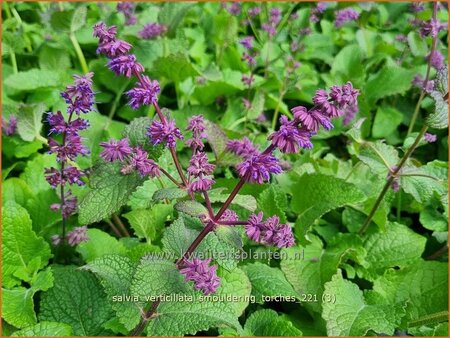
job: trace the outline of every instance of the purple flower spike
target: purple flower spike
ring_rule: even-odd
[[[263,213],[260,211],[257,215],[253,214],[249,217],[248,222],[249,223],[245,226],[246,230],[246,233],[249,238],[250,239],[254,241],[258,241],[260,237],[261,233],[261,230],[263,226],[263,220],[262,222],[263,217]]]
[[[183,140],[183,136],[180,131],[176,126],[174,120],[167,120],[165,125],[158,121],[154,120],[148,129],[147,135],[150,136],[152,144],[166,143],[169,148],[176,148],[176,138]]]
[[[193,258],[192,260],[184,259],[180,271],[185,277],[185,281],[193,281],[196,288],[201,291],[206,295],[210,294],[215,292],[220,285],[220,280],[217,275],[216,271],[217,265],[209,266],[211,259],[201,260],[202,259]]]
[[[70,191],[68,191],[64,196],[64,204],[62,207],[62,215],[64,219],[67,219],[73,214],[77,211],[77,199],[76,197],[72,195]]]
[[[431,65],[437,70],[441,69],[443,67],[444,63],[444,57],[439,51],[435,50],[433,52],[429,54],[426,58],[427,61],[430,61]]]
[[[243,158],[247,158],[258,153],[257,149],[250,140],[246,137],[245,137],[241,140],[231,140],[227,142],[226,146],[227,150],[234,154],[238,156],[242,156]]]
[[[410,8],[411,12],[416,13],[423,11],[425,8],[424,4],[422,2],[414,1],[410,4]]]
[[[248,10],[248,16],[252,18],[260,14],[261,12],[261,7],[259,6],[255,6],[257,7],[253,7]]]
[[[94,25],[93,30],[93,36],[99,38],[100,42],[109,42],[115,40],[116,34],[117,34],[117,30],[116,26],[107,27],[103,22],[101,22]]]
[[[63,97],[69,106],[67,110],[68,114],[75,112],[78,116],[81,112],[83,113],[87,113],[91,111],[94,103],[94,93],[92,87],[92,78],[94,74],[91,72],[83,76],[73,75],[75,80],[73,85],[69,85],[64,92],[61,93],[61,97]]]
[[[338,10],[335,14],[335,27],[339,28],[343,26],[344,24],[348,22],[355,21],[359,18],[359,13],[357,13],[354,9],[350,8],[344,8],[346,9]]]
[[[205,177],[200,177],[195,181],[190,184],[189,189],[190,192],[199,192],[206,191],[210,190],[215,181],[209,178]]]
[[[433,37],[433,38],[437,36],[440,31],[446,29],[447,25],[440,22],[437,20],[431,19],[427,21],[423,21],[420,23],[421,27],[419,31],[421,36],[424,37],[429,36]]]
[[[45,168],[44,172],[45,174],[45,178],[52,188],[55,188],[62,183],[62,180],[60,171],[53,167],[49,168]]]
[[[198,177],[202,175],[211,175],[216,167],[213,165],[208,163],[208,159],[206,153],[202,152],[193,155],[191,159],[190,158],[189,166],[187,170],[190,174],[196,177]]]
[[[125,158],[125,157],[129,155],[133,152],[130,146],[127,138],[119,140],[110,140],[107,142],[100,142],[100,146],[104,148],[103,152],[99,155],[106,161],[114,161],[118,160],[122,162]]]
[[[275,234],[273,237],[273,242],[277,247],[281,248],[285,248],[293,246],[295,243],[294,237],[292,232],[292,228],[289,225],[285,224],[279,224],[278,229],[277,229]]]
[[[83,226],[81,227],[77,227],[67,234],[67,238],[69,246],[75,246],[83,242],[88,241],[87,230],[87,226]]]
[[[303,148],[311,148],[313,144],[309,141],[309,137],[311,137],[311,133],[307,132],[301,132],[294,124],[290,122],[286,116],[282,116],[280,119],[281,126],[280,126],[279,130],[270,135],[268,139],[272,141],[272,144],[278,148],[285,153],[297,153],[300,147]]]
[[[145,25],[143,29],[137,35],[143,39],[153,39],[163,34],[167,31],[167,27],[164,25],[156,23],[150,23]]]
[[[137,20],[136,16],[134,14],[135,6],[133,3],[127,2],[122,2],[117,4],[117,11],[121,12],[124,14],[126,21],[125,20],[125,25],[132,25],[136,24]]]
[[[75,167],[71,166],[68,167],[63,170],[63,183],[76,184],[80,186],[85,184],[84,183],[84,182],[80,180],[83,174],[80,170]]]
[[[5,120],[2,116],[2,129],[3,133],[7,136],[10,136],[16,133],[17,129],[17,120],[15,116],[14,115],[10,115],[9,117],[9,121]]]
[[[238,172],[241,177],[245,177],[247,182],[253,183],[262,184],[266,181],[270,181],[270,174],[278,174],[282,172],[282,170],[278,162],[277,158],[270,154],[256,154],[258,155],[253,155],[245,160],[245,161],[239,164],[236,168]]]
[[[191,131],[195,134],[198,134],[199,137],[205,137],[207,136],[203,134],[206,129],[205,125],[204,124],[204,117],[201,115],[194,115],[189,119],[188,124],[186,130]]]
[[[157,96],[160,91],[160,87],[158,81],[152,80],[147,76],[142,76],[142,82],[138,82],[136,87],[126,93],[130,100],[129,104],[133,109],[137,109],[143,105],[150,105],[156,103],[158,99]]]
[[[307,130],[313,133],[317,133],[321,125],[327,130],[334,128],[329,118],[323,114],[321,110],[311,110],[306,113],[302,114],[297,114],[296,118],[297,118]]]
[[[52,245],[54,246],[58,246],[61,242],[62,241],[62,237],[59,235],[54,235],[52,236],[51,237]]]
[[[130,162],[130,165],[134,167],[139,173],[143,177],[148,176],[153,177],[160,176],[160,170],[157,164],[152,160],[148,158],[148,153],[140,148],[138,147],[134,149],[134,152]]]
[[[125,41],[121,40],[112,40],[114,41],[103,42],[100,43],[98,48],[97,49],[97,54],[103,54],[105,55],[109,58],[113,58],[124,55],[128,53],[132,47],[132,45]]]
[[[67,160],[74,160],[76,156],[81,155],[85,155],[89,153],[88,149],[81,143],[81,138],[76,134],[70,134],[66,135],[65,144],[61,145],[52,138],[48,138],[49,154],[56,153],[58,161],[63,162]]]
[[[239,219],[237,213],[232,210],[228,209],[227,209],[220,218],[219,221],[220,222],[237,222]]]
[[[421,75],[417,75],[413,78],[412,83],[412,85],[416,87],[420,88],[429,93],[430,92],[434,89],[434,80],[428,80],[428,82],[424,84],[424,80],[422,76]]]
[[[239,41],[240,44],[245,48],[249,50],[253,48],[253,44],[254,38],[251,36],[247,36]]]
[[[276,246],[280,248],[292,247],[295,243],[291,227],[286,224],[280,224],[278,216],[269,217],[266,221],[262,221],[263,217],[263,213],[261,212],[256,215],[254,214],[249,217],[246,227],[246,233],[249,238],[254,241],[263,244]]]
[[[433,134],[429,133],[425,133],[424,138],[427,142],[431,143],[436,142],[437,138],[437,136]]]
[[[136,62],[136,58],[135,55],[122,55],[110,60],[108,63],[108,65],[112,71],[118,75],[123,75],[127,77],[131,77],[133,73],[140,73],[144,71],[144,67],[140,64]]]
[[[228,12],[231,14],[236,16],[240,14],[241,10],[241,4],[237,2],[233,2],[228,9]]]

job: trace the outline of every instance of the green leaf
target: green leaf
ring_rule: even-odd
[[[442,95],[446,95],[448,92],[448,67],[445,63],[444,66],[440,69],[437,72],[435,80],[435,89],[436,89],[442,93]]]
[[[265,264],[257,262],[245,265],[242,268],[246,273],[252,285],[252,295],[255,295],[257,303],[264,303],[262,297],[267,296],[271,297],[275,296],[292,297],[293,299],[300,298],[298,293],[294,291],[294,290],[287,280],[284,274],[279,268],[271,267]]]
[[[255,312],[250,315],[245,324],[244,329],[244,336],[264,336],[268,337],[273,336],[302,336],[302,332],[293,325],[293,323],[284,317],[278,315],[276,311],[269,309],[262,309]]]
[[[421,256],[425,248],[426,238],[416,233],[404,225],[397,223],[388,223],[385,232],[379,232],[369,235],[364,242],[364,247],[367,252],[367,258],[368,266],[367,271],[371,274],[366,278],[370,278],[373,274],[382,273],[385,269],[393,267],[404,267],[416,260]]]
[[[27,201],[28,200],[33,198],[33,193],[28,185],[21,178],[13,177],[8,179],[2,183],[2,203],[5,203],[7,201],[12,201],[24,207]]]
[[[189,201],[180,201],[176,203],[174,207],[177,211],[185,213],[189,215],[197,217],[201,215],[207,215],[207,208],[200,203],[195,201],[187,200]]]
[[[366,93],[366,97],[369,104],[370,105],[374,104],[379,99],[388,96],[405,93],[409,89],[411,88],[411,82],[415,74],[415,71],[403,68],[395,64],[393,61],[389,60],[378,73],[369,79],[366,84],[364,92]]]
[[[359,46],[355,44],[349,45],[341,49],[334,59],[332,67],[331,72],[334,76],[338,76],[338,77],[342,83],[351,79],[353,83],[364,76],[364,72],[362,60],[361,50]]]
[[[278,185],[270,185],[257,197],[258,209],[264,212],[264,214],[268,216],[277,215],[280,219],[281,223],[286,223],[286,217],[285,212],[288,207],[288,203],[286,195],[281,189]]]
[[[39,65],[41,69],[46,70],[53,70],[58,69],[62,70],[69,69],[71,65],[70,56],[65,50],[61,49],[54,48],[50,46],[46,45],[42,45],[39,54]]]
[[[227,138],[225,134],[221,128],[216,124],[207,120],[205,122],[206,129],[205,134],[206,132],[206,138],[212,149],[215,156],[217,160],[225,150],[226,152],[226,146]]]
[[[164,77],[167,79],[178,83],[179,82],[189,77],[193,77],[199,75],[198,71],[190,61],[187,55],[181,52],[177,53],[158,58],[154,62],[154,69],[156,76],[160,77]]]
[[[46,108],[44,104],[37,104],[35,105],[25,105],[21,106],[17,112],[17,131],[19,135],[23,140],[28,141],[33,141],[36,137],[40,137],[41,127],[42,129],[42,124],[41,120]]]
[[[65,323],[72,327],[74,335],[93,336],[101,334],[103,331],[102,324],[110,318],[112,313],[111,307],[100,285],[94,276],[86,271],[77,270],[75,266],[55,266],[53,269],[55,286],[42,294],[41,298],[39,318],[40,321],[53,321]]]
[[[201,258],[206,257],[204,258],[210,257],[214,258],[220,266],[229,271],[234,270],[237,266],[238,262],[236,258],[239,255],[242,248],[236,247],[236,244],[229,240],[223,240],[223,237],[219,239],[219,238],[213,231],[207,235],[203,241],[196,250],[194,254],[199,256]],[[223,229],[222,234],[223,236]]]
[[[147,180],[132,193],[127,204],[129,206],[133,209],[145,209],[149,208],[153,205],[152,196],[159,188],[157,185],[155,180]]]
[[[188,196],[186,190],[185,190],[173,187],[175,188],[167,188],[156,190],[152,197],[153,201],[158,201],[166,199],[170,200],[182,198]]]
[[[163,245],[164,251],[174,254],[174,258],[180,258],[186,251],[189,246],[193,241],[197,237],[198,231],[193,230],[186,227],[185,223],[182,217],[180,217],[173,222],[171,226],[165,229],[162,240],[161,241]]]
[[[430,95],[434,101],[435,105],[435,111],[428,116],[426,120],[427,125],[432,128],[439,129],[444,129],[448,128],[448,104],[444,99],[442,93],[437,91],[431,91]]]
[[[301,247],[295,247],[283,250],[282,253],[288,257],[281,261],[281,269],[290,283],[302,300],[305,295],[316,295],[319,301],[304,302],[303,305],[312,311],[320,313],[322,305],[321,302],[324,291],[324,284],[336,273],[339,266],[351,259],[361,264],[364,263],[365,252],[362,246],[362,241],[354,235],[348,234],[339,234],[329,246],[324,250],[322,242],[318,237],[311,237],[311,243]]]
[[[373,138],[385,138],[391,136],[392,133],[394,133],[403,120],[403,114],[396,109],[389,107],[385,106],[383,107],[379,107],[377,111],[373,125],[372,134]]]
[[[158,14],[158,22],[165,24],[168,28],[169,32],[175,32],[175,30],[182,21],[188,10],[194,5],[189,3],[165,3],[161,9]]]
[[[414,56],[421,56],[425,57],[428,53],[428,48],[426,39],[423,39],[417,32],[413,31],[410,31],[407,36],[408,44],[410,48],[411,52]]]
[[[257,201],[253,196],[249,195],[244,195],[238,194],[233,200],[231,204],[235,205],[253,212],[256,210],[257,205]],[[209,194],[210,201],[213,203],[221,202],[225,202],[229,198],[229,193],[222,193],[224,189],[222,188],[218,188],[210,191]]]
[[[335,298],[335,302],[327,302],[323,303],[323,311],[322,316],[326,322],[327,332],[328,336],[364,336],[371,330],[377,333],[387,335],[392,335],[395,329],[399,326],[401,318],[406,313],[402,307],[395,305],[368,305],[365,300],[362,292],[357,285],[343,278],[340,271],[334,276],[331,281],[325,284],[325,293]]]
[[[63,336],[72,336],[72,328],[68,325],[63,323],[44,321],[34,325],[15,332],[11,336],[30,336],[45,337],[54,336],[58,337]]]
[[[143,183],[143,179],[135,172],[128,175],[123,175],[120,171],[121,163],[117,162],[111,162],[107,163],[101,163],[94,168],[90,178],[90,189],[79,205],[79,220],[80,224],[88,224],[100,221],[118,210],[127,203],[129,197],[139,185]]]
[[[10,201],[5,203],[2,210],[2,283],[4,287],[11,287],[20,284],[20,279],[15,276],[15,272],[20,268],[26,270],[36,256],[40,258],[40,263],[31,270],[29,275],[33,275],[37,270],[47,265],[48,261],[52,256],[50,250],[49,244],[42,238],[37,236],[32,229],[31,220],[26,210],[14,202]]]
[[[164,229],[164,225],[168,217],[172,214],[173,208],[171,205],[163,204],[158,204],[149,209],[141,209],[133,210],[123,215],[129,222],[134,231],[136,236],[140,238],[145,238],[149,244],[150,243],[155,240],[162,231]]]
[[[264,110],[265,96],[263,92],[261,91],[256,91],[253,100],[252,100],[250,109],[248,109],[247,114],[247,118],[251,120],[257,118]]]
[[[147,334],[157,336],[164,335],[169,336],[192,335],[200,331],[205,331],[213,327],[226,326],[234,328],[240,333],[242,333],[242,329],[239,323],[238,318],[249,303],[244,299],[249,297],[251,288],[250,283],[242,270],[236,269],[231,272],[219,271],[219,276],[221,280],[221,284],[215,294],[208,298],[198,291],[191,291],[184,296],[187,301],[170,301],[162,302],[158,308],[158,316],[149,322]],[[227,295],[229,297],[237,297],[238,301],[231,301],[226,300]],[[218,295],[217,299],[211,298]],[[188,300],[190,296],[192,299]]]
[[[441,311],[448,310],[448,264],[443,262],[429,261],[420,260],[400,270],[388,269],[384,275],[379,277],[374,281],[373,290],[370,295],[379,304],[394,305],[399,305],[408,304],[407,311],[407,317],[408,321],[412,320]]]
[[[300,177],[293,187],[293,191],[301,191],[301,194],[294,194],[292,197],[291,206],[294,211],[300,213],[295,226],[295,229],[301,241],[303,241],[306,233],[314,221],[333,209],[361,202],[366,198],[360,189],[353,184],[345,182],[343,179],[339,179],[335,177],[315,173],[317,174],[305,174]]]
[[[5,86],[18,91],[33,91],[37,89],[44,88],[59,88],[63,86],[62,76],[54,70],[31,69],[31,70],[20,72],[10,75],[5,81]]]
[[[358,158],[372,170],[372,172],[376,174],[381,178],[385,179],[388,174],[390,168],[398,164],[399,160],[398,151],[392,146],[387,144],[382,141],[378,141],[374,143],[370,142],[364,143],[359,153]]]
[[[53,167],[57,166],[56,159],[54,155],[44,154],[37,154],[32,160],[28,161],[25,168],[23,173],[21,174],[20,178],[24,180],[32,191],[36,194],[42,191],[46,191],[50,189],[50,186],[46,180],[44,174],[44,169],[49,167]]]
[[[130,290],[136,267],[129,258],[117,255],[106,255],[91,262],[82,268],[92,272],[98,277],[108,297],[110,303],[117,316],[120,323],[124,325],[126,329],[130,331],[139,323],[140,317],[139,304],[133,301],[136,295]]]
[[[50,19],[50,23],[52,27],[55,31],[64,32],[74,32],[78,30],[83,27],[86,21],[87,10],[85,6],[80,6],[74,10],[58,11],[54,11]]]
[[[105,255],[116,254],[124,254],[126,250],[123,244],[109,234],[98,229],[89,229],[87,232],[88,240],[81,243],[76,247],[76,251],[82,255],[84,261],[90,262]]]

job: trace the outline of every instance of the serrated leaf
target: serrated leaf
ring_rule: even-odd
[[[255,198],[251,195],[238,195],[232,200],[231,204],[235,205],[253,212],[255,211],[257,206],[257,202]],[[222,193],[223,189],[219,188],[220,189],[214,189],[209,192],[209,196],[210,200],[212,203],[221,202],[225,202],[229,196],[229,194]]]
[[[257,118],[264,110],[265,96],[263,92],[261,91],[256,91],[253,100],[252,100],[250,109],[248,109],[247,114],[247,118],[251,120]]]
[[[27,162],[24,172],[19,177],[24,180],[32,191],[36,194],[42,191],[46,191],[50,189],[50,187],[44,176],[44,169],[57,166],[56,157],[48,154],[37,154],[33,159]]]
[[[33,266],[34,270],[29,272],[31,276],[39,269],[47,265],[48,261],[52,256],[50,250],[49,244],[41,237],[36,236],[32,228],[31,220],[27,211],[22,207],[14,202],[10,201],[4,204],[2,208],[2,285],[7,288],[20,284],[20,279],[15,276],[15,273],[19,268],[27,270],[29,265],[35,257],[40,257],[40,264]]]
[[[46,107],[44,104],[38,104],[34,105],[25,105],[21,106],[17,112],[17,131],[21,138],[26,141],[33,141],[36,137],[40,136],[42,125],[41,119]]]
[[[179,188],[163,188],[163,189],[156,190],[152,197],[153,201],[158,201],[166,199],[170,200],[182,198],[188,196],[187,191]]]
[[[253,312],[248,318],[245,324],[244,329],[244,336],[263,336],[267,337],[274,336],[302,336],[302,332],[293,325],[293,323],[284,317],[278,315],[276,311],[269,309],[264,309]]]
[[[100,285],[94,276],[86,271],[78,270],[73,266],[54,266],[53,269],[55,286],[42,294],[41,298],[39,318],[40,321],[53,321],[65,323],[72,327],[74,335],[94,336],[102,333],[102,324],[108,320],[112,314],[112,309]]]
[[[46,45],[42,45],[42,47],[39,53],[39,65],[41,69],[48,70],[60,69],[61,70],[69,69],[71,65],[70,56],[65,50],[61,49],[54,48],[50,46]]]
[[[187,200],[189,201],[180,201],[176,203],[174,207],[177,211],[185,213],[189,215],[197,217],[201,215],[207,215],[207,208],[200,203],[195,201]]]
[[[203,241],[199,246],[194,253],[194,255],[199,255],[199,258],[205,259],[207,257],[211,257],[215,259],[220,266],[229,271],[234,270],[237,266],[238,262],[236,258],[240,253],[241,249],[237,248],[234,244],[229,241],[224,241],[218,238],[218,237],[213,231],[207,235]]]
[[[149,208],[153,205],[152,196],[159,188],[154,180],[147,180],[132,193],[127,204],[129,206],[134,210],[137,209],[145,209]]]
[[[299,298],[299,294],[295,291],[286,279],[285,275],[283,273],[279,268],[271,267],[265,264],[257,262],[245,265],[242,268],[246,273],[252,285],[252,295],[254,295],[258,303],[264,303],[262,296],[270,296],[268,297],[277,296]]]
[[[367,81],[365,89],[366,97],[369,104],[373,104],[379,99],[388,96],[405,93],[411,86],[411,82],[415,74],[413,70],[406,69],[396,65],[393,61],[389,61],[378,73]]]
[[[13,74],[6,78],[5,82],[5,86],[13,89],[19,91],[33,91],[37,89],[44,88],[59,88],[63,86],[63,82],[60,74],[53,70],[32,69],[27,71],[19,72],[17,74]]]
[[[181,52],[177,53],[158,58],[154,62],[154,70],[158,77],[164,77],[169,80],[176,82],[179,82],[189,77],[193,77],[199,75],[198,71],[195,67],[190,61],[187,55]]]
[[[448,92],[448,65],[444,63],[443,67],[438,70],[436,75],[435,84],[435,89],[436,89],[442,93],[442,95],[446,95]]]
[[[448,104],[444,99],[442,93],[437,91],[431,91],[430,95],[434,101],[435,105],[435,111],[429,115],[426,120],[427,125],[432,128],[439,129],[444,129],[448,128]]]
[[[79,220],[80,224],[88,224],[100,221],[118,210],[127,203],[129,197],[144,180],[135,172],[128,175],[123,175],[120,171],[121,163],[117,162],[110,162],[106,163],[101,163],[94,168],[90,178],[90,189],[79,205]]]
[[[105,255],[116,254],[124,254],[126,250],[123,244],[109,234],[98,229],[88,229],[87,234],[88,240],[81,243],[76,247],[76,251],[81,254],[85,262],[90,262]]]
[[[219,276],[222,283],[214,295],[219,296],[232,295],[239,298],[237,302],[223,300],[224,298],[213,299],[203,298],[203,294],[198,291],[190,291],[185,297],[191,296],[193,301],[169,301],[161,303],[158,308],[158,316],[149,322],[147,334],[159,336],[160,335],[177,336],[184,335],[192,335],[200,331],[205,331],[212,327],[227,326],[234,328],[240,333],[242,333],[242,329],[237,319],[248,304],[244,299],[250,295],[250,283],[245,274],[240,269],[236,269],[231,272],[220,271]]]
[[[366,259],[368,263],[367,269],[369,275],[364,274],[367,279],[376,274],[382,272],[387,268],[396,267],[404,267],[416,260],[421,256],[425,248],[426,238],[416,233],[404,225],[397,223],[388,223],[385,232],[379,232],[368,235],[364,242],[364,247],[367,251],[367,255]]]
[[[14,332],[11,336],[15,337],[17,336],[19,337],[28,336],[47,337],[54,336],[58,337],[63,336],[72,336],[72,328],[68,325],[63,323],[44,321],[33,326],[25,328],[21,330]]]
[[[85,6],[80,6],[74,10],[59,11],[55,11],[50,18],[50,22],[53,29],[57,31],[64,32],[74,32],[80,29],[85,24],[86,20],[87,10]]]
[[[392,146],[387,144],[382,141],[378,141],[374,143],[370,142],[364,143],[362,147],[358,156],[359,159],[370,168],[372,172],[383,178],[386,178],[390,168],[398,164],[399,160],[398,151]]]
[[[207,120],[205,122],[206,129],[205,134],[206,132],[206,138],[212,149],[215,155],[216,159],[218,159],[222,153],[226,150],[226,146],[227,138],[225,134],[221,128],[216,124]]]
[[[394,133],[403,120],[403,114],[396,109],[391,107],[379,107],[377,111],[373,125],[372,132],[372,136],[375,138],[383,138],[391,136],[392,133]]]
[[[325,293],[335,298],[335,302],[324,302],[322,316],[326,322],[327,332],[328,336],[364,336],[371,330],[377,333],[391,336],[399,325],[401,319],[405,313],[401,306],[383,305],[368,305],[365,300],[362,292],[357,285],[343,278],[340,271],[334,276],[331,281],[325,284]]]
[[[291,207],[294,211],[300,213],[294,228],[300,240],[304,242],[306,232],[316,219],[321,217],[326,213],[336,208],[361,202],[366,198],[362,191],[353,184],[344,181],[335,177],[321,174],[304,174],[298,180],[293,187],[293,191],[301,191],[301,194],[295,194],[292,196]]]
[[[279,186],[275,185],[270,185],[257,197],[258,209],[264,212],[265,215],[270,216],[275,215],[280,217],[280,223],[286,223],[286,217],[285,212],[288,207],[288,203],[286,195]]]
[[[129,258],[118,255],[106,255],[91,262],[83,268],[92,272],[99,278],[114,311],[115,311],[119,321],[126,329],[130,331],[138,324],[140,319],[139,302],[133,302],[135,294],[131,290],[132,281],[136,270],[136,266]]]
[[[174,255],[174,259],[179,258],[184,254],[189,246],[198,235],[198,231],[187,228],[184,222],[182,216],[173,222],[171,226],[165,229],[162,240],[161,241],[163,245],[164,251],[172,253]]]
[[[171,205],[162,204],[158,204],[149,209],[141,209],[133,210],[123,215],[129,222],[135,233],[139,238],[145,238],[149,244],[150,243],[157,239],[158,235],[162,232],[165,223],[168,217],[172,214],[173,208]]]
[[[412,31],[408,33],[407,38],[408,44],[410,48],[411,52],[414,56],[421,56],[425,57],[428,52],[428,48],[426,40],[421,37],[417,32],[413,31]]]

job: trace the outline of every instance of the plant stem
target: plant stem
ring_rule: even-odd
[[[108,219],[105,219],[105,222],[110,226],[113,231],[119,238],[123,236],[122,235],[115,225]]]
[[[243,176],[240,180],[231,193],[218,212],[213,219],[214,222],[217,222],[226,210],[233,200],[239,191],[247,180],[247,176]]]
[[[74,33],[75,32],[71,32],[69,35],[70,39],[72,43],[76,53],[81,66],[82,70],[84,74],[88,73],[89,71],[86,60],[84,56],[83,52],[78,42]]]
[[[240,225],[246,225],[249,223],[246,221],[219,221],[218,224],[221,225],[233,226]]]
[[[11,64],[13,69],[13,73],[16,74],[18,73],[18,69],[16,57],[15,53],[12,49],[11,47],[10,54]]]
[[[423,83],[421,93],[419,99],[417,103],[412,117],[409,126],[407,133],[407,136],[411,133],[413,129],[420,110],[420,106],[426,94],[425,89],[427,85],[429,79],[431,67],[431,57],[429,57],[427,64],[427,69],[425,79]],[[437,33],[436,36],[432,38],[432,43],[431,50],[429,55],[432,55],[436,49],[437,45]],[[437,2],[434,2],[433,5],[433,15],[432,13],[433,20],[436,20],[437,16],[437,6],[438,6]]]
[[[208,194],[207,191],[204,191],[203,194],[205,201],[208,212],[210,218],[213,219],[214,217],[213,209],[212,208],[210,199]]]
[[[111,107],[111,109],[109,113],[108,118],[110,120],[108,124],[105,124],[105,130],[109,125],[109,124],[113,118],[119,102],[120,102],[120,99],[123,93],[127,87],[129,85],[130,81],[127,81],[123,84],[125,85],[121,88],[120,89],[115,98]]]
[[[395,170],[391,174],[387,180],[375,203],[370,212],[363,225],[358,233],[361,235],[366,231],[372,219],[379,207],[392,183],[397,175],[411,155],[428,129],[428,125],[424,125],[415,140],[413,144],[409,147],[407,151],[400,161]]]
[[[112,214],[112,218],[115,222],[115,223],[119,225],[119,227],[122,231],[122,232],[126,237],[130,237],[130,235],[128,231],[125,226],[116,213],[114,213]]]
[[[159,168],[161,172],[175,184],[180,188],[183,188],[183,185],[181,184],[171,175],[164,169],[160,167],[161,168]]]
[[[426,260],[434,260],[442,255],[446,253],[448,253],[448,246],[447,244],[445,245],[437,251],[431,255],[426,258]]]

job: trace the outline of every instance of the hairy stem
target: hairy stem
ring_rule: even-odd
[[[414,127],[417,118],[419,113],[421,104],[426,94],[425,89],[427,84],[429,80],[431,68],[431,57],[429,57],[429,59],[427,63],[427,67],[426,74],[422,87],[420,96],[415,108],[413,115],[411,119],[407,133],[407,136],[411,133]],[[436,50],[437,44],[437,33],[436,36],[432,38],[432,42],[431,49],[429,56],[430,55]],[[433,20],[436,20],[437,16],[437,11],[438,3],[434,1],[433,6]]]
[[[81,66],[83,73],[88,73],[89,71],[86,60],[84,56],[83,52],[74,33],[72,31],[69,36],[74,48]]]
[[[113,213],[112,216],[112,218],[117,225],[118,225],[122,232],[126,237],[130,237],[130,235],[128,231],[123,223],[119,217],[116,213]]]
[[[207,191],[204,191],[203,194],[205,201],[205,202],[208,212],[209,217],[212,219],[214,218],[214,215],[210,199],[208,194]]]
[[[223,214],[234,199],[239,191],[245,183],[247,179],[247,177],[243,176],[240,180],[231,193],[218,212],[213,219],[215,223],[216,222],[217,222]]]
[[[181,184],[171,175],[164,169],[160,167],[161,168],[159,168],[161,172],[175,184],[180,188],[183,188],[183,185]]]
[[[364,234],[368,227],[372,219],[379,207],[396,176],[410,157],[423,137],[427,130],[429,126],[424,125],[418,136],[416,138],[413,144],[409,147],[407,151],[395,169],[387,180],[375,203],[370,212],[359,232],[360,235]]]

